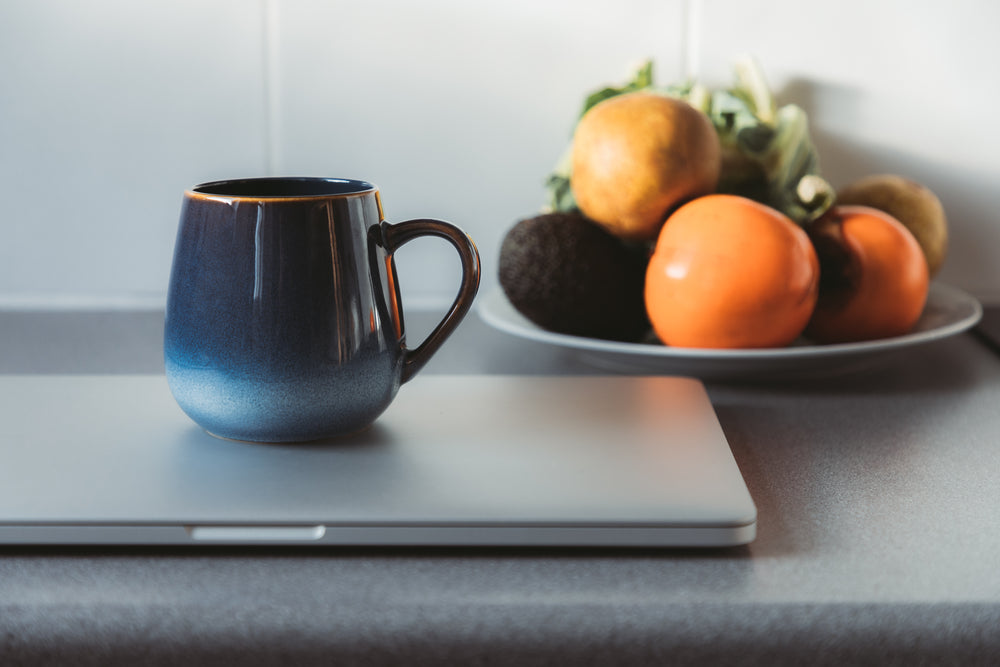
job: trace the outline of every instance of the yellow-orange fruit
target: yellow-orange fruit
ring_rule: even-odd
[[[670,212],[683,202],[714,191],[718,182],[721,164],[721,151],[718,137],[710,119],[685,101],[650,92],[634,92],[607,99],[591,108],[578,123],[573,140],[571,162],[571,187],[578,206],[586,216],[620,238],[641,241],[654,240]]]

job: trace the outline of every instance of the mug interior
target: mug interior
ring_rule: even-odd
[[[375,191],[376,187],[371,183],[359,180],[311,177],[266,177],[229,180],[205,183],[195,186],[191,191],[198,194],[228,197],[250,197],[255,198],[278,197],[322,197],[358,194]]]

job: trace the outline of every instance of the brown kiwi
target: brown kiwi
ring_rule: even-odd
[[[865,177],[851,183],[837,191],[837,204],[859,205],[868,206],[882,211],[897,219],[914,235],[926,258],[930,275],[935,275],[943,264],[948,248],[948,223],[942,204],[936,195],[928,188],[912,180],[894,174],[879,174]]]

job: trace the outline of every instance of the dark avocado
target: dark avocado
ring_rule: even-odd
[[[509,230],[501,245],[499,261],[499,281],[509,301],[524,316],[540,327],[558,333],[618,341],[639,341],[650,329],[644,302],[644,284],[648,253],[645,247],[637,247],[626,244],[577,212],[558,212],[540,215],[522,220]]]

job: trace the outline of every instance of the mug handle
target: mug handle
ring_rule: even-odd
[[[389,253],[394,254],[397,249],[412,239],[422,236],[434,236],[449,241],[459,254],[462,265],[462,279],[458,294],[444,317],[418,347],[405,349],[401,379],[401,383],[407,382],[423,367],[463,319],[471,307],[479,287],[480,277],[480,260],[478,250],[470,237],[457,227],[449,223],[431,219],[416,219],[397,223],[383,222],[383,239]]]

